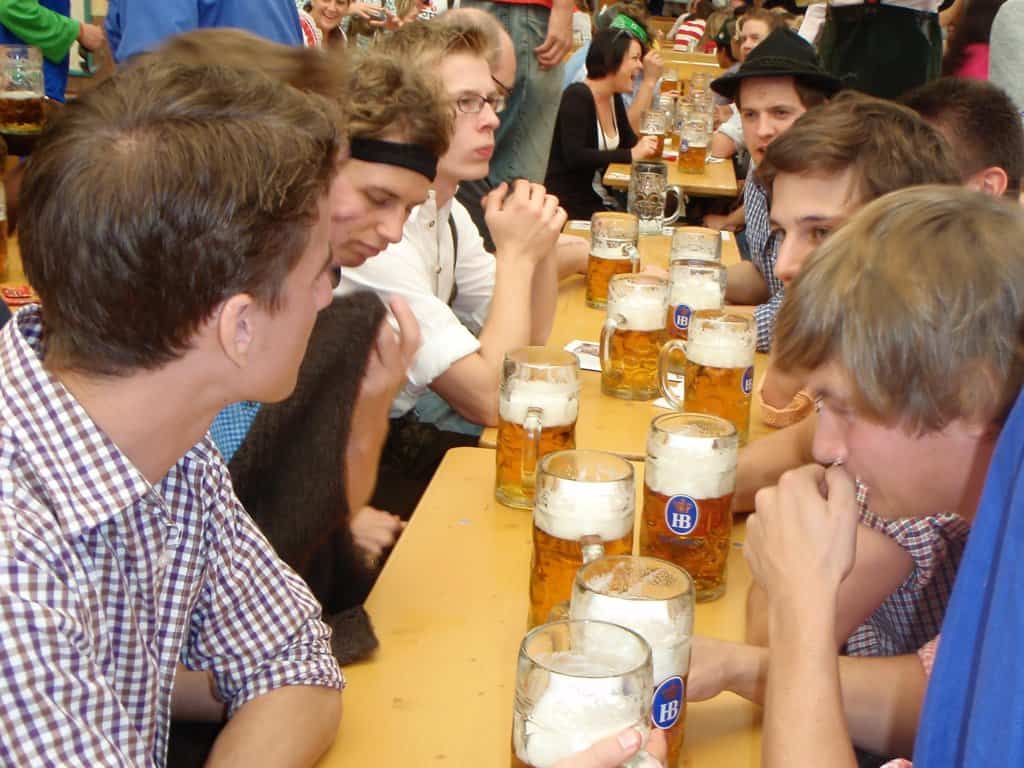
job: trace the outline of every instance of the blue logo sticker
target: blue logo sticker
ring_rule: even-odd
[[[681,536],[689,535],[697,527],[699,516],[698,504],[691,497],[684,495],[678,495],[670,498],[666,504],[665,513],[665,518],[668,528],[674,533]]]
[[[673,316],[673,321],[676,328],[683,331],[687,330],[690,322],[691,312],[691,308],[687,305],[681,304],[676,306]]]
[[[747,368],[744,372],[741,384],[743,395],[750,395],[752,391],[753,387],[754,368],[752,366]]]
[[[654,693],[652,708],[652,722],[658,729],[668,729],[675,725],[681,715],[684,696],[684,684],[682,678],[678,676],[674,676],[667,679],[658,686]]]

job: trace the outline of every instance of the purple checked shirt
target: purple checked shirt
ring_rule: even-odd
[[[345,681],[330,651],[328,628],[319,621],[320,607],[303,581],[279,559],[235,498],[227,470],[208,437],[188,451],[158,484],[151,486],[60,382],[45,371],[40,359],[41,325],[37,306],[24,309],[0,332],[0,663],[4,703],[0,726],[0,765],[162,765],[165,761],[176,662],[213,673],[218,697],[227,703],[229,715],[253,698],[288,684],[341,688]]]

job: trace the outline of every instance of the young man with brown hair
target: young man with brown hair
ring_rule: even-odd
[[[217,411],[242,399],[281,400],[291,392],[316,314],[329,300],[328,195],[341,150],[337,111],[326,102],[254,74],[213,66],[193,67],[156,61],[123,70],[75,102],[48,130],[26,171],[19,236],[26,273],[43,303],[21,310],[0,335],[2,510],[0,616],[4,626],[0,660],[9,694],[0,734],[0,763],[163,765],[171,714],[228,720],[208,764],[310,764],[331,743],[340,717],[342,680],[317,603],[300,578],[280,560],[233,495],[227,468],[205,432]]]

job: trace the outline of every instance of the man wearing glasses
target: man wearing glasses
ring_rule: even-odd
[[[340,291],[370,288],[382,295],[405,297],[421,326],[423,342],[409,371],[407,384],[391,406],[391,428],[383,456],[373,505],[408,517],[447,448],[476,443],[481,427],[497,425],[499,379],[504,353],[524,346],[545,343],[551,327],[557,294],[556,243],[567,214],[542,186],[521,180],[496,187],[484,201],[485,217],[495,244],[494,254],[488,253],[467,211],[454,197],[458,184],[487,176],[505,96],[493,80],[489,62],[494,51],[485,32],[462,18],[442,19],[405,26],[384,43],[391,53],[414,65],[434,68],[457,109],[453,137],[449,151],[439,159],[434,183],[427,202],[413,209],[405,225],[402,240],[362,266],[342,272]],[[451,406],[449,419],[418,413],[417,403],[430,390]]]

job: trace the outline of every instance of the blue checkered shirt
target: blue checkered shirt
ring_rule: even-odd
[[[751,172],[744,187],[744,208],[746,235],[752,262],[760,272],[768,287],[770,296],[768,301],[756,307],[754,313],[757,329],[757,351],[762,352],[770,351],[776,316],[784,296],[784,284],[774,275],[780,239],[771,231],[768,193]]]
[[[260,402],[250,401],[242,401],[227,406],[216,416],[209,430],[212,438],[223,457],[225,463],[229,463],[244,441],[261,407]]]
[[[888,536],[907,551],[915,562],[908,577],[863,624],[856,629],[847,641],[844,653],[853,656],[890,656],[914,653],[939,634],[969,531],[969,524],[957,514],[939,514],[927,517],[886,520],[870,512],[866,487],[858,482],[858,497],[861,523]]]
[[[165,764],[176,663],[212,674],[217,697],[226,703],[230,715],[255,697],[288,685],[307,685],[340,689],[345,682],[330,649],[330,631],[319,619],[321,609],[303,581],[277,555],[235,498],[226,467],[208,437],[193,447],[153,486],[90,417],[69,391],[43,368],[40,355],[42,329],[38,306],[23,310],[0,331],[0,626],[0,661],[5,703],[0,725],[0,764],[15,766],[61,765],[156,766]]]

